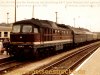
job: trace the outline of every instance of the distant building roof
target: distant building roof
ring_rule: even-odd
[[[12,27],[0,26],[0,31],[11,31],[12,29]]]
[[[5,23],[0,23],[0,27],[1,26],[11,27],[12,25],[12,23],[7,24]]]

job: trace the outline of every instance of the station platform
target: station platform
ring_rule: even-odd
[[[100,75],[100,46],[95,52],[82,63],[72,74],[69,75]]]
[[[5,53],[7,52],[2,53],[4,54],[0,54],[0,59],[2,59],[10,57],[10,56]]]

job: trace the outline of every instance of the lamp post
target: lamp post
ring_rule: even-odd
[[[58,16],[57,18],[58,12],[55,12],[56,16],[56,24],[57,22]]]
[[[74,24],[74,28],[75,26],[75,18],[73,18]]]
[[[73,18],[74,24],[74,26],[75,28],[77,23],[77,27],[80,27],[80,20],[79,22],[80,16],[76,17]],[[77,22],[76,23],[76,21],[77,21]]]
[[[34,6],[33,4],[32,13],[32,18],[34,18]]]
[[[8,23],[9,16],[8,18],[9,12],[7,12],[7,25],[9,22]]]
[[[15,23],[16,21],[16,0],[15,1]]]

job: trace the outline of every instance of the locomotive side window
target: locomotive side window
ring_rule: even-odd
[[[65,36],[65,31],[63,31],[63,32]]]
[[[53,34],[55,34],[55,30],[53,30]]]
[[[24,25],[22,31],[23,32],[32,32],[32,26],[30,25]]]
[[[13,28],[12,32],[20,32],[21,26],[19,25],[14,25]]]
[[[34,33],[39,33],[38,28],[34,28]]]

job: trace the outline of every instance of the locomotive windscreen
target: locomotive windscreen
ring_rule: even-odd
[[[34,33],[32,31],[33,27],[32,29],[32,25],[26,24],[15,24],[17,25],[13,25],[13,29],[11,34],[10,35],[10,40],[13,42],[33,42],[34,40]]]
[[[30,25],[14,25],[13,27],[13,31],[11,31],[15,33],[20,32],[32,32],[32,26]],[[22,30],[21,31],[21,29],[22,29]]]
[[[30,25],[24,25],[22,29],[22,32],[32,32],[32,26]]]
[[[21,26],[19,25],[14,25],[13,28],[12,32],[20,32]]]

